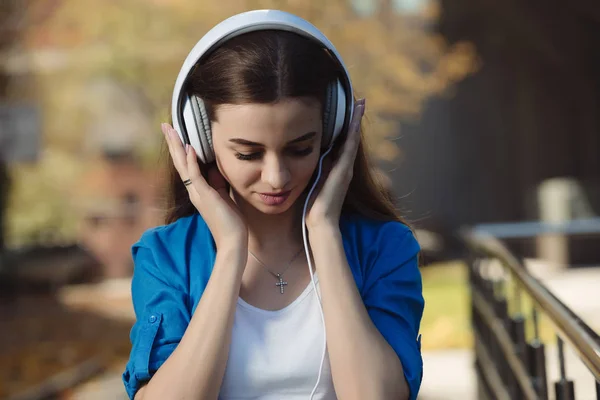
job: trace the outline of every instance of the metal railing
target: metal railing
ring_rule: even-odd
[[[566,366],[564,344],[568,345],[578,355],[577,359],[585,365],[593,378],[588,393],[595,392],[595,399],[600,400],[600,337],[571,310],[549,291],[546,286],[528,272],[525,267],[498,239],[475,230],[461,233],[469,249],[468,265],[471,294],[471,313],[474,336],[475,358],[478,386],[478,399],[502,399],[511,400],[554,399],[558,400],[589,399],[594,397],[576,397],[575,384],[569,377]],[[557,380],[550,382],[548,370],[551,365],[548,361],[550,351],[557,351],[559,375]],[[544,316],[544,328],[550,328],[556,338],[556,348],[545,344],[541,332],[540,316]]]

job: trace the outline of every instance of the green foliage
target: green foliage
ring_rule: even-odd
[[[425,309],[421,325],[422,343],[422,350],[434,350],[452,348],[471,348],[473,339],[470,325],[469,302],[470,301],[466,265],[458,263],[444,263],[436,265],[430,265],[422,269],[423,281],[423,292],[425,300]]]
[[[76,236],[77,216],[69,194],[73,192],[72,182],[76,181],[80,173],[80,165],[68,154],[50,148],[46,150],[38,165],[21,165],[11,170],[13,191],[11,191],[9,221],[11,229],[10,245],[15,246],[25,245],[32,242],[37,243],[49,242],[54,243],[68,240]]]

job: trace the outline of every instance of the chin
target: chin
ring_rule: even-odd
[[[269,215],[279,215],[283,214],[290,209],[288,208],[290,207],[284,207],[286,208],[280,207],[266,207],[262,206],[264,207],[255,207],[257,210],[264,214]]]

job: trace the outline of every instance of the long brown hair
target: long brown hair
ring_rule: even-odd
[[[202,62],[197,65],[189,77],[187,90],[202,98],[206,105],[209,119],[215,122],[215,108],[223,104],[243,104],[256,103],[271,104],[287,98],[309,97],[318,99],[321,105],[325,104],[326,89],[328,84],[336,79],[338,69],[328,54],[313,42],[299,35],[284,31],[267,30],[243,34],[228,41],[219,47]],[[373,174],[373,169],[363,144],[363,137],[359,146],[353,170],[353,175],[341,213],[355,213],[378,220],[404,222],[397,212],[390,192]],[[171,161],[170,166],[170,186],[168,195],[169,205],[166,217],[166,223],[171,223],[182,217],[198,212],[189,199],[187,191]],[[337,141],[332,150],[333,155],[338,153],[344,138]]]

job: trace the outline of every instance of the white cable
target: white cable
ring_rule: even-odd
[[[306,198],[303,210],[302,219],[302,231],[305,251],[308,263],[308,266],[314,291],[318,300],[324,335],[323,336],[323,349],[317,380],[308,400],[312,400],[320,382],[326,351],[326,332],[324,316],[322,305],[321,297],[318,292],[314,279],[313,270],[310,255],[308,250],[309,248],[307,238],[307,231],[305,221],[306,213],[311,196],[318,184],[322,171],[322,164],[325,157],[331,150],[333,146],[330,146],[321,157],[319,161],[319,167],[316,179]]]

